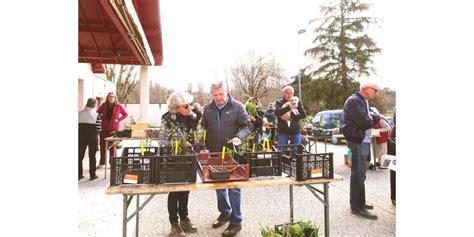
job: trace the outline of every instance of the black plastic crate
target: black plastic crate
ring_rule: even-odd
[[[195,153],[189,153],[181,155],[173,155],[169,153],[171,149],[163,147],[160,150],[160,155],[157,157],[155,169],[155,176],[156,182],[160,184],[169,183],[192,183],[196,182],[197,157]]]
[[[282,160],[282,171],[292,177],[299,181],[311,179],[317,179],[321,178],[330,179],[334,178],[333,153],[315,153],[317,154],[310,153],[301,145],[296,145],[291,144],[287,145],[277,145],[273,146],[273,150],[281,152]]]
[[[250,168],[250,177],[269,176],[281,176],[282,172],[282,160],[280,152],[276,151],[259,151],[255,152],[244,152],[244,158],[243,162],[248,163]],[[241,161],[242,163],[242,158]]]
[[[142,156],[140,157],[112,157],[110,161],[111,161],[111,169],[110,186],[114,186],[124,184],[126,184],[125,175],[131,175],[137,177],[136,184],[154,184],[155,180],[154,169],[156,157],[154,156]],[[133,181],[129,183],[134,183]]]
[[[122,151],[122,156],[125,157],[138,157],[142,156],[141,153],[141,147],[124,147]],[[158,155],[159,151],[159,148],[157,147],[144,147],[144,156],[154,156]]]

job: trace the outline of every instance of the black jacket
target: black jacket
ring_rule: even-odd
[[[367,106],[367,104],[363,96],[358,92],[356,92],[347,99],[344,105],[343,112],[343,116],[344,124],[341,128],[342,133],[347,141],[362,143],[363,139],[364,139],[366,130],[373,127],[374,124],[377,123],[380,118],[379,114],[372,114],[372,116],[369,116],[369,112]]]
[[[274,109],[273,109],[270,108],[265,111],[264,115],[267,119],[267,121],[271,123],[275,123],[276,121],[276,117]]]
[[[300,120],[305,118],[306,117],[306,113],[301,101],[299,101],[297,109],[299,113],[300,114],[296,115],[292,112],[291,113],[291,127],[288,127],[288,123],[280,118],[280,116],[290,111],[292,109],[288,106],[283,108],[281,107],[287,102],[289,102],[284,98],[280,99],[275,102],[275,114],[277,118],[278,126],[278,131],[282,133],[289,134],[296,134],[301,132],[301,127]]]
[[[191,135],[192,130],[195,131],[201,117],[202,117],[202,113],[196,108],[195,107],[192,111],[197,115],[194,117],[190,115],[191,116],[184,116],[179,113],[170,113],[169,111],[162,115],[162,121],[167,128],[169,129],[176,128],[181,130],[181,131],[186,133],[188,138],[194,138]],[[190,142],[192,142],[191,139]]]

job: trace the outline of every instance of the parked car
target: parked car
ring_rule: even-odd
[[[314,128],[313,131],[313,135],[330,135],[332,130],[335,128],[340,128],[343,124],[343,111],[344,110],[341,109],[337,110],[329,110],[318,112],[314,117],[311,122]],[[331,137],[331,143],[334,144],[339,144],[342,140],[338,138]]]

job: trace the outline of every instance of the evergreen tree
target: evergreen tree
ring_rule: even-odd
[[[376,71],[372,66],[373,61],[372,57],[376,54],[381,52],[381,49],[377,47],[375,43],[365,32],[367,28],[370,24],[377,24],[377,18],[363,16],[361,13],[369,9],[369,5],[359,1],[341,0],[339,3],[332,3],[321,6],[321,11],[324,15],[322,24],[315,29],[316,37],[313,42],[316,46],[305,51],[305,55],[313,57],[317,60],[317,69],[309,74],[317,79],[324,79],[340,85],[345,90],[350,90],[357,77],[368,76]]]

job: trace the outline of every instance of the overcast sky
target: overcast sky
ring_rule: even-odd
[[[290,0],[229,0],[225,1],[215,0],[203,0],[199,1],[187,0],[161,0],[160,5],[164,58],[162,67],[151,67],[150,74],[151,79],[169,88],[180,90],[186,89],[189,82],[195,83],[194,90],[198,82],[204,82],[204,90],[208,90],[209,82],[218,79],[225,80],[230,68],[235,65],[238,58],[246,55],[251,49],[258,55],[272,54],[289,76],[297,75],[299,65],[308,65],[312,61],[302,56],[303,50],[308,48],[315,36],[308,23],[312,19],[320,17],[319,4],[325,1],[305,0],[294,1]],[[387,84],[388,78],[383,76],[383,57],[377,57],[376,65],[380,80],[383,79],[383,84]],[[381,17],[382,7],[374,3],[370,15]],[[298,54],[298,29],[306,29],[306,33],[302,34],[300,40],[300,49]],[[383,24],[379,27],[374,27],[370,30],[380,36],[378,32],[382,31]],[[383,41],[378,45],[383,48]]]

